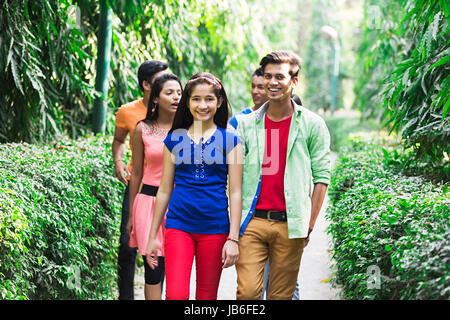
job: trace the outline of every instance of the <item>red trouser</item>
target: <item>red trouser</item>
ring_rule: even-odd
[[[219,283],[222,270],[222,250],[227,238],[227,234],[207,234],[189,233],[176,229],[167,228],[165,234],[165,239],[164,243],[165,249],[166,296],[166,300],[189,300],[190,278],[194,255],[196,262],[196,300],[216,300]]]

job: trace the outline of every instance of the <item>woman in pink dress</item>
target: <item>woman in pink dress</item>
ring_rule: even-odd
[[[145,258],[145,252],[153,217],[154,204],[162,173],[163,161],[163,141],[172,125],[173,119],[181,96],[182,88],[179,78],[172,74],[163,74],[155,79],[152,88],[146,118],[137,124],[132,139],[132,146],[133,152],[132,156],[133,166],[129,187],[130,193],[130,210],[131,214],[127,225],[127,229],[130,235],[130,247],[137,247],[139,253],[143,256],[145,272],[145,300],[160,300],[164,275],[164,222],[159,230],[157,237],[162,245],[158,251],[158,260],[161,266],[153,270],[149,266]]]

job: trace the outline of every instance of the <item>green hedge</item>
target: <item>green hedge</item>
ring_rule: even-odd
[[[116,285],[117,255],[121,200],[124,187],[113,176],[110,138],[90,137],[74,141],[66,140],[53,145],[7,144],[0,145],[0,299],[114,299]]]
[[[336,273],[333,281],[342,287],[344,296],[349,299],[450,299],[450,195],[448,182],[432,183],[419,176],[405,176],[400,166],[394,164],[399,154],[394,146],[381,146],[366,139],[354,138],[351,145],[342,151],[334,171],[329,192],[330,202],[327,212],[327,219],[331,222],[328,231],[333,240],[333,257],[336,263]]]

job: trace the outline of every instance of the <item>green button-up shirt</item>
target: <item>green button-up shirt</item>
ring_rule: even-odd
[[[312,185],[318,183],[329,184],[331,168],[330,157],[330,136],[324,120],[316,114],[297,104],[291,99],[295,111],[292,116],[289,132],[284,179],[284,194],[286,202],[286,206],[289,238],[303,238],[307,237],[311,213],[311,199]],[[264,115],[268,106],[268,101],[256,111],[249,114],[239,115],[237,133],[242,140],[244,155],[242,197],[242,214],[240,236],[244,233],[246,227],[253,215],[260,191],[262,166],[265,147],[265,119]]]

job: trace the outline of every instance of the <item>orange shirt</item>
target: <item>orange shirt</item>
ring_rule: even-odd
[[[129,144],[130,149],[132,153],[132,137],[137,123],[145,118],[147,113],[147,108],[143,102],[143,98],[133,101],[121,106],[116,113],[115,125],[119,128],[128,131],[130,135]],[[131,159],[128,167],[131,173],[132,167],[132,162]]]

